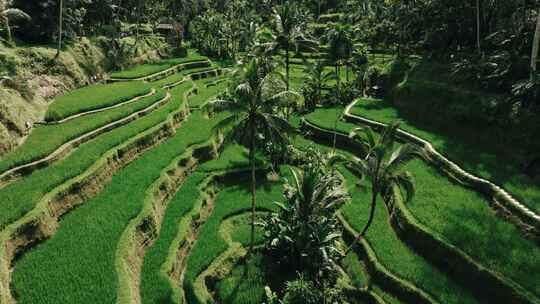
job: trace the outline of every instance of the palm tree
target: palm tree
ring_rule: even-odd
[[[481,53],[481,33],[480,14],[480,0],[476,0],[476,30],[477,50],[480,55]]]
[[[306,37],[305,32],[301,25],[306,20],[299,20],[299,13],[297,7],[293,4],[286,2],[285,4],[277,6],[273,11],[274,17],[274,31],[271,35],[271,41],[272,48],[276,50],[281,49],[285,50],[286,87],[288,91],[290,87],[290,53],[293,49],[297,51],[302,47],[313,49],[315,49],[317,44],[316,42]]]
[[[359,140],[359,141],[364,148],[365,158],[354,158],[350,164],[350,168],[354,171],[369,179],[371,183],[371,204],[369,217],[367,223],[347,250],[347,254],[360,239],[364,237],[373,221],[375,209],[377,204],[377,198],[380,194],[384,202],[391,215],[398,194],[395,190],[398,188],[405,192],[405,203],[411,201],[414,196],[415,192],[414,180],[412,174],[408,171],[402,171],[403,167],[410,161],[421,154],[419,149],[416,146],[409,144],[402,145],[395,149],[395,136],[400,124],[398,121],[390,124],[383,132],[380,138],[377,140],[370,128],[359,128],[351,132],[350,136]]]
[[[6,40],[11,43],[13,40],[11,31],[10,20],[15,19],[19,19],[28,21],[31,20],[31,17],[23,11],[19,9],[15,8],[9,8],[9,3],[5,0],[0,0],[0,23],[3,23],[6,31]]]
[[[59,57],[62,45],[63,27],[63,0],[60,0],[59,5],[59,22],[58,37],[58,41],[57,52],[55,56],[55,58],[58,58]]]
[[[340,74],[340,68],[343,63],[345,63],[348,69],[348,60],[352,57],[353,53],[354,46],[353,29],[351,25],[347,24],[338,24],[333,28],[332,28],[326,33],[325,38],[329,45],[329,50],[328,50],[330,58],[335,66],[336,75],[339,88],[340,80],[339,76]]]
[[[317,104],[320,104],[322,97],[322,91],[325,86],[330,80],[335,79],[335,74],[330,71],[326,71],[325,68],[324,60],[320,59],[313,62],[305,61],[304,64],[305,67],[304,72],[305,79],[304,84],[304,91],[310,91],[303,93],[308,93],[309,96],[304,96],[306,100],[306,104],[309,108],[309,110],[313,110]]]
[[[296,93],[285,90],[285,85],[282,79],[273,73],[266,73],[259,63],[256,57],[244,65],[239,73],[239,82],[229,100],[215,100],[208,103],[206,107],[206,111],[228,111],[229,115],[218,123],[215,127],[215,131],[224,131],[228,133],[228,138],[248,146],[249,152],[249,161],[251,168],[251,195],[252,199],[251,238],[249,253],[254,247],[255,223],[256,193],[255,160],[255,154],[258,141],[266,143],[270,142],[278,145],[286,145],[288,141],[288,135],[294,131],[293,127],[289,125],[288,121],[278,114],[280,107],[297,97]]]
[[[538,61],[538,55],[540,47],[540,9],[538,10],[537,11],[537,20],[534,37],[533,38],[533,42],[531,56],[531,65],[530,63],[531,71],[530,70],[531,77],[530,75],[531,81],[536,73]]]
[[[337,81],[336,86],[338,100],[340,97],[340,88],[341,84],[340,77],[340,67],[345,59],[346,62],[351,58],[353,51],[354,44],[353,41],[353,34],[352,27],[348,24],[338,24],[326,33],[325,38],[329,45],[329,56],[335,66],[335,76]],[[339,108],[336,108],[336,115],[334,129],[336,131],[339,118]],[[337,134],[334,132],[333,145],[333,149],[335,152],[337,139]]]

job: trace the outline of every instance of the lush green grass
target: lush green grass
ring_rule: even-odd
[[[395,108],[386,101],[363,99],[353,109],[352,113],[383,122],[388,122],[399,119],[403,121],[402,128],[431,142],[435,148],[468,171],[499,184],[512,193],[524,203],[538,212],[540,211],[540,178],[533,179],[519,171],[520,164],[513,158],[491,152],[491,147],[484,145],[484,141],[465,140],[461,137],[447,135],[452,134],[452,130],[446,130],[435,131],[433,127],[419,124],[412,120],[406,118]],[[452,129],[452,125],[447,128]]]
[[[111,131],[97,138],[82,145],[65,159],[49,166],[11,184],[0,190],[0,228],[4,227],[30,211],[45,194],[66,181],[79,175],[89,168],[105,153],[109,150],[142,132],[162,122],[173,112],[178,110],[183,101],[179,98],[174,98],[173,100],[154,112],[124,126]]]
[[[115,257],[119,239],[130,220],[140,213],[148,189],[166,167],[177,157],[186,151],[189,146],[204,142],[211,137],[211,123],[199,113],[194,113],[183,125],[173,137],[146,153],[113,176],[111,183],[97,196],[63,217],[61,226],[53,238],[34,248],[18,262],[13,278],[15,290],[22,291],[18,303],[36,303],[43,298],[52,303],[114,303],[116,295],[117,281],[115,266]]]
[[[243,211],[248,212],[250,209],[249,179],[247,174],[245,177],[230,182],[218,195],[213,212],[201,229],[197,242],[192,250],[188,259],[186,272],[184,282],[184,288],[189,303],[197,303],[193,293],[193,285],[198,275],[204,271],[212,262],[216,258],[228,248],[228,244],[220,234],[220,228],[222,221],[233,214],[237,214]],[[257,188],[257,204],[258,208],[270,209],[274,208],[273,202],[281,199],[281,195],[282,187],[281,182],[273,183],[268,182],[259,178]],[[236,239],[244,239],[244,237],[239,237]]]
[[[190,107],[200,107],[227,88],[227,82],[225,81],[220,82],[215,85],[212,85],[206,88],[206,82],[209,80],[204,79],[195,81],[196,86],[200,89],[197,95],[190,99]]]
[[[368,232],[366,238],[373,248],[380,262],[388,269],[395,274],[407,280],[428,292],[441,301],[441,303],[476,303],[476,301],[468,290],[458,285],[426,260],[414,252],[399,239],[391,227],[388,221],[388,214],[383,204],[380,204],[375,213],[375,217],[373,223]],[[358,231],[362,229],[369,215],[369,203],[371,195],[366,181],[361,182],[362,188],[355,185],[358,181],[348,170],[342,170],[348,181],[348,188],[352,198],[352,202],[343,207],[343,213],[349,223]]]
[[[143,77],[151,75],[168,69],[176,65],[192,62],[198,61],[207,60],[207,57],[196,54],[191,54],[190,56],[183,58],[179,58],[167,59],[159,61],[159,62],[140,65],[134,67],[126,70],[116,72],[111,74],[111,78],[124,79],[134,79]]]
[[[363,262],[353,250],[342,260],[342,264],[344,269],[349,276],[351,280],[352,285],[357,288],[361,288],[369,286],[369,289],[380,297],[388,304],[400,304],[401,302],[393,295],[384,290],[379,286],[370,281],[371,279],[368,275]]]
[[[347,134],[353,129],[358,127],[357,125],[343,121],[342,116],[344,107],[330,107],[326,108],[321,108],[305,116],[305,118],[307,121],[320,127],[332,130],[335,129],[343,133]],[[337,124],[335,123],[337,118]]]
[[[262,271],[265,268],[263,255],[259,254],[255,254],[244,263],[240,264],[235,267],[227,278],[219,282],[217,286],[217,295],[220,303],[227,304],[249,304],[262,303],[266,300],[264,288],[268,284]]]
[[[57,97],[49,107],[45,117],[45,121],[57,121],[72,115],[101,108],[115,105],[129,100],[137,96],[146,94],[151,91],[150,85],[142,82],[121,82],[123,83],[101,84],[88,86]]]
[[[165,97],[165,91],[159,90],[156,94],[127,105],[107,111],[92,114],[74,119],[61,124],[45,125],[37,125],[21,147],[7,154],[0,162],[0,173],[14,167],[40,159],[50,154],[67,142],[110,123],[128,116],[133,113],[141,110],[157,102]]]
[[[207,176],[197,170],[186,180],[169,204],[166,210],[159,235],[154,244],[148,249],[144,259],[141,275],[141,293],[142,303],[154,304],[155,303],[166,303],[171,300],[172,291],[169,282],[166,277],[162,276],[160,272],[162,265],[165,261],[169,252],[171,244],[175,238],[178,231],[178,223],[187,213],[191,211],[200,196],[199,186]]]
[[[415,160],[405,167],[415,176],[416,181],[417,195],[409,207],[415,216],[427,226],[432,228],[448,239],[453,244],[465,251],[483,265],[509,277],[539,295],[539,287],[534,277],[530,275],[530,271],[540,271],[537,261],[540,260],[540,251],[533,242],[527,241],[513,225],[495,216],[486,199],[475,191],[452,182],[436,169],[419,160]],[[332,128],[333,114],[326,109],[321,109],[309,115],[311,121],[328,128]],[[348,123],[344,123],[337,127],[344,132],[350,131],[352,126]],[[506,252],[508,248],[512,248],[510,257],[501,253]],[[493,242],[493,235],[497,235],[497,241]]]
[[[461,186],[452,182],[440,174],[438,170],[427,165],[423,161],[417,160],[408,165],[406,169],[414,173],[417,190],[416,197],[409,205],[411,212],[425,225],[430,227],[444,236],[452,243],[467,253],[477,261],[488,268],[516,281],[529,290],[540,296],[540,286],[536,277],[530,273],[540,273],[540,250],[536,244],[524,238],[521,232],[513,225],[495,215],[488,202],[484,197],[470,189]]]
[[[141,293],[143,303],[159,303],[170,300],[172,291],[166,278],[160,275],[160,267],[164,262],[169,252],[169,248],[178,231],[178,224],[185,215],[193,209],[194,203],[200,198],[200,185],[206,177],[209,169],[216,170],[221,170],[247,166],[247,159],[238,146],[228,146],[218,159],[207,162],[199,167],[185,182],[168,205],[157,240],[147,251],[142,269],[141,284]]]
[[[171,85],[178,82],[182,80],[187,76],[192,74],[209,71],[216,69],[213,67],[202,67],[200,68],[196,68],[184,70],[162,79],[151,83],[156,87],[160,87],[168,85]]]

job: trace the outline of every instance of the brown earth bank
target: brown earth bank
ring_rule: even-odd
[[[62,94],[70,90],[91,84],[102,79],[104,75],[118,65],[126,66],[159,59],[167,45],[161,38],[146,37],[135,44],[133,38],[124,38],[121,43],[132,44],[130,51],[120,55],[111,53],[111,40],[104,37],[87,38],[83,37],[69,43],[62,51],[59,57],[55,61],[56,49],[48,45],[40,46],[8,47],[0,43],[0,157],[20,145],[24,140],[29,131],[28,127],[43,119],[48,106],[55,96]]]

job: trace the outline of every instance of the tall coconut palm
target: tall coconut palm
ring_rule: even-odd
[[[394,122],[386,128],[378,140],[369,128],[357,129],[351,132],[350,136],[359,140],[364,148],[365,157],[353,159],[350,165],[351,169],[369,180],[371,185],[371,202],[368,220],[364,227],[347,250],[347,253],[355,246],[357,242],[365,236],[374,219],[374,215],[377,204],[377,199],[380,195],[391,215],[397,195],[401,195],[401,192],[405,193],[404,199],[405,203],[411,201],[415,193],[415,188],[413,176],[409,171],[404,171],[403,167],[410,161],[421,154],[420,150],[414,145],[406,144],[395,148],[395,136],[399,126],[399,122]],[[403,191],[397,193],[396,187]]]
[[[59,5],[59,20],[58,37],[58,41],[57,52],[55,56],[55,58],[58,58],[60,54],[62,45],[63,29],[63,0],[60,0]]]
[[[11,30],[10,21],[16,19],[28,21],[31,20],[31,17],[23,11],[19,9],[15,8],[9,8],[10,4],[7,0],[0,0],[0,24],[4,25],[6,32],[6,40],[9,42],[13,42]]]
[[[326,34],[324,38],[329,45],[329,56],[335,67],[335,71],[337,94],[336,98],[340,99],[340,88],[341,84],[340,77],[340,68],[344,61],[348,62],[352,55],[354,46],[353,37],[353,31],[351,25],[347,24],[338,24],[329,30]],[[339,118],[339,108],[336,108],[336,115],[334,128],[336,131]],[[337,140],[337,134],[334,132],[333,145],[333,149],[335,152]]]
[[[272,42],[271,43],[275,50],[282,49],[285,51],[286,88],[288,91],[290,87],[290,54],[293,50],[297,51],[303,48],[314,49],[317,47],[317,43],[313,40],[308,38],[302,26],[306,21],[304,20],[300,20],[298,8],[293,4],[286,2],[285,4],[277,6],[273,11],[274,23],[274,31],[270,33]]]
[[[323,88],[327,85],[329,81],[335,79],[335,74],[332,72],[325,69],[326,65],[322,59],[320,59],[313,62],[305,61],[304,64],[305,67],[304,72],[305,77],[304,86],[303,92],[304,92],[305,103],[309,110],[313,110],[317,104],[321,104]]]
[[[531,80],[532,80],[536,73],[537,69],[538,59],[538,55],[540,47],[540,9],[538,9],[537,12],[537,19],[534,37],[533,38],[533,42],[531,56],[530,72],[531,76],[530,75]]]
[[[476,30],[477,50],[480,55],[481,53],[481,32],[480,13],[481,8],[480,1],[481,0],[476,0]]]
[[[215,100],[208,103],[206,107],[206,111],[226,111],[230,114],[216,125],[215,130],[228,133],[227,138],[234,140],[247,146],[249,150],[249,161],[251,168],[251,195],[252,199],[251,238],[249,253],[253,250],[255,230],[256,190],[255,161],[255,153],[259,142],[272,143],[278,145],[286,145],[288,141],[288,135],[294,131],[286,119],[279,115],[279,108],[293,99],[298,97],[296,93],[285,90],[284,81],[273,73],[267,74],[257,59],[253,59],[242,67],[238,75],[239,82],[229,100]]]
[[[349,60],[352,57],[354,48],[354,38],[353,27],[349,24],[337,24],[336,26],[328,30],[324,37],[329,46],[328,52],[331,59],[335,66],[335,70],[339,88],[340,80],[339,76],[340,74],[340,67],[345,63],[347,69]]]

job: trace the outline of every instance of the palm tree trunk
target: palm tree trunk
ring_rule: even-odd
[[[255,164],[255,128],[253,122],[249,125],[251,129],[250,140],[249,159],[251,168],[251,194],[252,198],[251,211],[251,227],[250,246],[247,255],[249,256],[253,250],[255,238],[255,222],[256,200],[256,187]]]
[[[336,115],[334,127],[334,132],[333,141],[332,152],[335,152],[337,143],[337,128],[339,117],[339,109],[336,105]],[[335,69],[337,80],[337,97],[339,101],[340,95],[340,83],[339,70],[339,66],[337,62],[335,68]]]
[[[476,0],[476,21],[477,27],[476,31],[477,49],[479,54],[481,54],[481,45],[480,38],[481,34],[480,33],[481,31],[480,26],[481,28],[480,19],[480,0]]]
[[[535,34],[533,39],[533,43],[531,57],[531,81],[537,70],[538,56],[538,55],[540,47],[539,42],[540,44],[540,8],[537,13],[538,14],[536,27]]]
[[[345,253],[345,257],[354,247],[365,235],[372,223],[373,222],[376,204],[377,193],[376,191],[372,191],[372,196],[370,214],[368,220],[368,221],[362,230],[358,235],[353,242],[348,248]]]
[[[289,47],[287,44],[286,51],[286,89],[288,92],[289,88],[289,67],[290,69],[289,63],[290,65],[289,58]]]
[[[6,16],[4,16],[4,23],[6,30],[7,40],[10,44],[12,41],[12,35],[10,26],[9,22],[9,18]]]
[[[59,57],[62,45],[63,27],[63,0],[60,0],[59,9],[59,24],[58,39],[58,43],[57,52],[55,58],[57,58]]]

